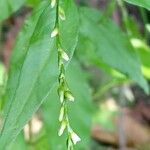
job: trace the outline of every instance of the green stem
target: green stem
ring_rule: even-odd
[[[125,79],[119,80],[115,79],[117,80],[114,80],[109,83],[108,83],[104,86],[100,86],[100,87],[93,96],[94,101],[95,100],[100,97],[104,95],[104,93],[105,93],[109,90],[115,86],[118,86],[123,84],[124,83],[131,82]]]
[[[57,0],[56,11],[56,19],[55,28],[56,26],[59,30],[59,0]],[[57,50],[58,50],[60,43],[59,32],[56,38],[56,42]]]
[[[132,35],[132,33],[130,29],[130,23],[129,22],[128,13],[123,1],[121,0],[117,0],[117,1],[122,13],[123,22],[128,35],[130,38]]]
[[[148,17],[144,9],[140,7],[139,9],[144,23],[144,26],[147,24],[148,24]],[[147,42],[149,38],[149,34],[145,28],[144,28],[145,30],[144,36],[146,40]]]
[[[0,56],[1,58],[2,45],[2,23],[0,23]]]

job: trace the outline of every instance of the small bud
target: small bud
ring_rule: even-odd
[[[81,141],[80,137],[74,132],[72,132],[70,136],[71,136],[72,141],[74,145],[78,142]]]
[[[68,132],[71,134],[73,131],[71,127],[70,126],[69,124],[67,127]],[[67,117],[67,119],[68,119],[68,118]]]
[[[60,100],[61,103],[63,103],[64,99],[64,91],[63,86],[60,86],[58,89],[58,93]]]
[[[60,110],[59,121],[61,122],[63,120],[65,109],[63,105]]]
[[[59,76],[60,79],[65,79],[65,77],[64,73],[61,73]]]
[[[69,100],[70,101],[74,101],[74,98],[71,92],[70,91],[66,91],[65,94],[65,98]]]
[[[55,37],[56,35],[57,37],[58,31],[59,33],[57,26],[52,32],[51,34],[51,38]]]
[[[59,58],[58,65],[59,71],[61,71],[61,68],[63,64],[63,61],[60,59]]]
[[[69,57],[67,53],[64,51],[62,51],[62,58],[67,61],[69,61]]]
[[[59,57],[62,57],[64,60],[69,61],[69,57],[67,53],[61,48],[59,48],[58,51]]]
[[[62,121],[61,126],[59,130],[58,134],[60,137],[63,133],[67,125],[65,121]]]
[[[56,4],[56,0],[51,0],[51,8],[54,8]]]
[[[65,77],[64,73],[61,73],[59,76],[59,82],[62,87],[62,88],[65,92]],[[61,66],[59,69],[61,70]]]
[[[59,15],[60,19],[64,21],[66,18],[65,13],[63,9],[64,8],[59,7]]]

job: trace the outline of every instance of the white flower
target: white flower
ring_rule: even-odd
[[[65,121],[62,121],[61,126],[59,130],[58,134],[60,137],[63,133],[67,125]]]
[[[51,0],[51,8],[54,8],[56,4],[56,0]]]
[[[57,37],[58,31],[59,33],[57,26],[52,32],[51,34],[51,38],[55,37],[56,35]]]
[[[71,132],[71,138],[73,142],[74,146],[77,142],[81,141],[80,137],[74,132]]]
[[[59,121],[61,122],[63,120],[65,109],[63,105],[60,110]]]

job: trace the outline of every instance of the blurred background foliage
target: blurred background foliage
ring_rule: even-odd
[[[69,106],[69,112],[71,123],[76,131],[80,136],[82,141],[74,148],[78,150],[128,150],[150,150],[150,97],[144,92],[148,92],[150,76],[150,12],[144,8],[132,5],[119,0],[76,0],[80,13],[80,32],[79,41],[72,61],[67,70],[67,77],[71,89],[76,98],[75,104]],[[49,96],[22,131],[17,138],[8,148],[8,150],[65,150],[66,145],[65,140],[65,135],[62,137],[58,137],[57,132],[59,125],[58,119],[60,106],[55,87],[51,92]],[[0,127],[2,124],[2,116],[5,103],[5,90],[7,78],[7,73],[9,69],[9,58],[17,35],[26,17],[31,13],[33,8],[40,3],[41,0],[28,0],[20,3],[14,2],[16,5],[12,9],[14,13],[8,19],[9,12],[4,10],[4,15],[0,15],[0,21],[7,17],[4,21],[0,23],[0,118]],[[140,67],[145,78],[141,76]],[[1,10],[5,9],[0,7]]]

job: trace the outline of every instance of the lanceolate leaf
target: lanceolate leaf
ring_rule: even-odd
[[[105,21],[102,21],[100,16],[101,16],[99,12],[95,10],[84,8],[82,9],[81,10],[81,25],[80,32],[81,30],[81,35],[93,42],[94,45],[96,49],[96,53],[100,60],[104,63],[126,75],[131,79],[135,81],[148,93],[149,89],[147,83],[144,78],[141,72],[141,65],[137,56],[128,39],[118,28],[113,22],[109,20]]]
[[[0,0],[0,12],[1,10],[0,15],[0,22],[7,18],[11,14],[17,10],[24,4],[26,0]]]
[[[21,132],[17,137],[15,141],[11,144],[8,146],[7,150],[27,150],[27,144],[25,140],[23,132]]]
[[[72,103],[67,103],[70,107],[68,111],[70,120],[71,121],[71,125],[73,125],[73,128],[77,134],[81,137],[81,141],[79,142],[75,148],[76,149],[78,150],[83,149],[88,149],[89,146],[90,136],[91,121],[92,115],[92,102],[91,93],[89,88],[86,82],[85,76],[77,62],[73,61],[74,62],[69,65],[67,72],[67,79],[69,79],[69,85],[74,95],[76,100]],[[51,93],[43,105],[42,109],[45,128],[46,128],[47,137],[49,142],[49,149],[54,150],[58,149],[61,150],[65,150],[66,148],[66,136],[60,137],[58,135],[59,122],[58,120],[60,107],[59,100],[57,94],[56,89],[53,89]]]
[[[136,5],[143,7],[144,7],[150,10],[150,1],[148,0],[125,0],[125,1],[130,3]]]
[[[55,8],[52,9],[49,1],[44,1],[33,11],[32,16],[27,19],[18,37],[12,56],[8,82],[7,89],[7,94],[6,98],[7,102],[5,109],[5,116],[4,125],[0,137],[0,149],[4,149],[19,133],[32,116],[33,113],[38,109],[41,104],[47,97],[57,80],[58,73],[57,68],[57,50],[55,44],[55,38],[51,38],[50,35],[54,28],[55,24],[56,12]],[[68,28],[70,32],[65,36],[70,36],[70,39],[75,39],[71,41],[72,43],[72,47],[68,44],[65,45],[67,50],[70,52],[69,54],[73,53],[76,44],[78,33],[77,31],[78,27],[78,20],[71,20],[67,19],[66,23],[71,24]],[[72,15],[77,16],[77,10],[75,6],[71,0],[68,6],[65,11],[70,11],[66,17]],[[60,32],[66,32],[65,28],[60,28]],[[65,39],[62,39],[62,45],[64,44]],[[72,23],[76,27],[77,28],[72,28]],[[69,9],[73,7],[73,9]],[[76,32],[73,31],[76,30]]]
[[[55,49],[51,50],[54,48],[53,39],[50,39],[48,33],[52,31],[54,26],[55,20],[55,11],[51,11],[48,3],[44,2],[33,13],[32,17],[28,18],[17,40],[15,48],[12,56],[7,89],[7,106],[5,110],[5,119],[4,126],[1,133],[0,140],[0,149],[2,149],[14,138],[15,138],[20,131],[23,127],[26,122],[32,115],[32,114],[37,108],[45,97],[47,91],[51,88],[53,84],[56,79],[56,75],[57,73],[55,68],[57,67],[55,58],[56,54]],[[47,87],[43,86],[44,83],[45,82],[49,84]],[[47,16],[51,18],[51,22],[47,20]],[[44,82],[42,80],[44,75]],[[39,89],[42,88],[42,90]]]

